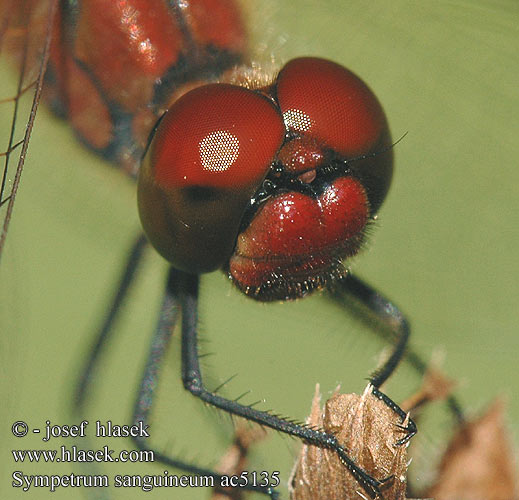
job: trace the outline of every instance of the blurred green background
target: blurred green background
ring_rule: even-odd
[[[519,405],[517,360],[519,353],[518,219],[519,197],[518,53],[519,4],[515,1],[289,1],[247,1],[257,59],[266,61],[272,52],[280,62],[297,55],[321,55],[343,63],[367,81],[383,103],[395,138],[408,134],[396,147],[396,176],[367,249],[352,265],[355,271],[403,307],[413,324],[413,345],[428,360],[434,351],[443,353],[446,374],[459,381],[458,394],[469,412],[478,412],[501,394],[508,399],[508,422],[517,448]],[[11,487],[10,472],[21,469],[27,474],[66,474],[74,470],[69,465],[13,464],[10,448],[57,448],[62,442],[45,445],[35,435],[16,440],[9,432],[13,420],[26,420],[31,427],[42,427],[47,419],[58,424],[68,423],[67,408],[72,383],[102,315],[129,245],[139,229],[133,184],[81,147],[66,125],[43,111],[38,117],[8,243],[0,271],[0,368],[2,376],[2,471],[1,498],[51,498],[44,488],[25,493]],[[362,391],[367,374],[376,366],[383,345],[368,329],[319,296],[288,304],[256,304],[234,291],[224,276],[216,273],[203,280],[201,313],[202,351],[214,354],[203,361],[213,387],[237,372],[238,376],[225,389],[232,398],[250,389],[243,401],[267,400],[258,407],[305,419],[317,381],[326,396],[341,382],[344,392]],[[130,296],[96,384],[96,396],[86,418],[127,423],[160,299],[167,265],[149,251],[137,285]],[[208,409],[181,390],[177,337],[169,356],[153,421],[152,442],[205,464],[214,463],[222,455],[232,429],[228,418]],[[414,481],[425,483],[431,476],[430,460],[439,455],[452,422],[446,411],[437,411],[421,425],[417,439],[419,456],[409,474]],[[274,434],[253,453],[251,469],[282,471],[283,486],[299,448],[299,442]],[[418,377],[404,365],[385,390],[399,400],[419,386]],[[134,464],[124,467],[108,464],[104,473],[162,474],[161,465]],[[152,498],[208,498],[210,492],[158,489],[145,495]],[[68,488],[52,494],[53,499],[83,499],[83,490]],[[144,495],[139,489],[111,491],[114,498],[139,499]],[[128,447],[128,442],[109,442],[111,447]],[[92,447],[99,448],[106,443],[95,439]]]

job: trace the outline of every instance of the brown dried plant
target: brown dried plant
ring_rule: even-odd
[[[311,413],[307,422],[311,426],[316,426],[336,435],[340,443],[347,449],[350,456],[356,463],[372,476],[380,479],[392,476],[384,490],[384,497],[396,500],[404,499],[406,491],[406,475],[408,460],[406,451],[407,445],[394,446],[403,436],[403,430],[396,424],[402,424],[399,417],[381,401],[372,394],[372,389],[369,385],[361,396],[354,394],[339,394],[338,391],[326,402],[323,411],[320,407],[319,387],[317,386],[312,405]],[[304,444],[293,472],[290,483],[291,500],[340,500],[369,498],[359,484],[333,451]]]
[[[483,415],[465,423],[457,430],[448,445],[439,465],[435,482],[427,491],[427,495],[439,500],[518,500],[518,465],[512,451],[510,431],[506,427],[504,420],[504,404],[502,399],[497,399]]]

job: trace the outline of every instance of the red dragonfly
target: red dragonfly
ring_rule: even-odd
[[[300,298],[320,288],[331,287],[334,299],[341,302],[352,296],[398,336],[393,353],[371,379],[375,394],[391,406],[403,421],[405,414],[378,388],[389,377],[404,353],[409,331],[405,318],[392,303],[342,267],[342,259],[355,255],[362,245],[369,222],[373,220],[389,188],[392,171],[392,143],[385,115],[376,97],[363,81],[342,66],[320,58],[299,58],[288,62],[276,76],[260,74],[256,68],[241,70],[235,68],[246,60],[246,30],[235,2],[206,2],[173,2],[149,7],[149,2],[27,2],[25,12],[19,4],[10,5],[10,22],[4,33],[7,47],[14,52],[19,63],[28,67],[15,95],[22,95],[33,77],[56,113],[66,116],[84,143],[134,177],[142,152],[146,152],[139,182],[139,208],[148,239],[172,265],[165,293],[163,307],[137,401],[133,420],[148,422],[165,348],[158,351],[155,346],[167,344],[178,315],[170,312],[182,310],[182,371],[184,387],[210,405],[321,446],[334,449],[368,495],[379,496],[386,478],[372,476],[357,466],[332,436],[223,397],[205,387],[199,365],[197,338],[198,275],[222,267],[240,290],[261,302]],[[109,315],[99,334],[99,340],[82,374],[75,407],[82,414],[97,361],[140,260],[145,240],[137,239]],[[213,472],[154,448],[161,462],[192,472],[209,475]],[[35,60],[49,63],[44,79],[32,70]],[[25,46],[29,32],[46,45]],[[269,486],[254,488],[272,497],[277,494]],[[415,432],[412,423],[403,435],[402,444]],[[136,439],[138,448],[149,448],[144,440]],[[102,9],[104,22],[93,22]],[[14,141],[6,147],[9,152],[17,146]],[[287,217],[295,231],[283,222]],[[15,198],[6,194],[6,204]],[[415,358],[415,367],[424,368]]]

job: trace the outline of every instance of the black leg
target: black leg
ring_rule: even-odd
[[[373,498],[382,498],[381,489],[384,483],[390,479],[377,480],[355,464],[346,451],[338,442],[335,436],[320,430],[310,428],[302,424],[295,423],[266,412],[257,410],[249,406],[242,405],[235,401],[227,399],[207,390],[204,385],[199,364],[197,337],[197,309],[199,276],[173,271],[178,280],[178,291],[182,313],[182,375],[185,388],[198,398],[233,415],[239,416],[262,425],[299,438],[309,444],[333,450],[367,493]]]
[[[187,275],[172,269],[169,274],[158,323],[152,339],[150,350],[144,370],[138,395],[134,408],[133,423],[141,422],[145,425],[149,424],[155,392],[158,387],[160,370],[171,339],[176,322],[182,306],[182,294],[183,278]],[[193,475],[211,477],[215,480],[215,485],[220,484],[221,475],[212,470],[200,467],[180,459],[169,456],[153,447],[143,437],[132,437],[138,449],[154,452],[154,461],[159,461],[166,465],[181,469]],[[274,500],[278,498],[278,494],[273,488],[253,487],[249,485],[243,489],[253,491],[267,495]],[[181,316],[185,316],[183,308]]]
[[[369,378],[374,388],[373,393],[383,401],[404,419],[406,414],[391,400],[385,395],[379,391],[380,386],[387,380],[402,359],[404,357],[419,374],[423,376],[428,366],[418,354],[409,348],[408,343],[410,332],[409,323],[404,315],[396,305],[353,274],[349,273],[346,277],[339,281],[335,287],[330,290],[332,298],[342,305],[351,309],[361,307],[360,316],[364,319],[371,319],[366,316],[366,310],[376,323],[373,329],[376,333],[383,334],[390,333],[394,342],[394,348],[392,353],[383,365]],[[455,396],[450,396],[446,402],[458,423],[463,423],[464,419],[461,406]]]
[[[352,461],[333,435],[295,423],[224,398],[207,390],[204,386],[198,360],[197,328],[198,277],[178,271],[171,270],[159,322],[153,340],[134,413],[134,422],[148,422],[161,364],[178,315],[178,309],[182,308],[182,374],[185,387],[193,394],[209,404],[257,423],[300,438],[308,443],[334,450],[346,467],[372,497],[382,496],[380,490],[387,478],[380,480],[374,479]],[[345,294],[353,296],[373,313],[382,324],[390,328],[398,337],[394,351],[383,366],[371,377],[374,395],[382,400],[404,419],[406,415],[391,399],[378,390],[391,374],[404,354],[409,334],[409,328],[406,320],[397,308],[389,301],[358,279],[349,275],[333,293],[334,298],[343,300]],[[141,236],[133,246],[117,292],[78,383],[74,409],[80,413],[88,395],[94,371],[104,346],[108,343],[113,324],[135,276],[145,245],[145,238]],[[171,457],[149,447],[143,438],[134,438],[136,445],[141,449],[154,451],[156,460],[193,474],[212,476],[217,482],[221,476],[213,471],[199,467]],[[406,352],[411,362],[422,373],[426,365],[413,353]],[[279,496],[272,488],[247,488],[263,493],[274,499]],[[408,433],[414,433],[413,428],[407,426]]]
[[[113,330],[112,328],[123,303],[132,285],[141,260],[146,243],[145,238],[141,233],[132,246],[118,286],[107,315],[100,329],[84,366],[81,371],[75,390],[74,405],[74,409],[77,413],[81,413],[89,394],[96,366],[104,349],[109,341]]]

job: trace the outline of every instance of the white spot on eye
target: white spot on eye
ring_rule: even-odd
[[[312,120],[307,114],[300,110],[296,109],[289,109],[283,113],[283,117],[286,127],[299,131],[304,132],[310,130],[313,124]]]
[[[199,148],[200,157],[203,169],[212,172],[222,172],[228,170],[235,162],[239,156],[240,146],[240,141],[236,136],[227,131],[220,130],[210,133],[200,141]]]

